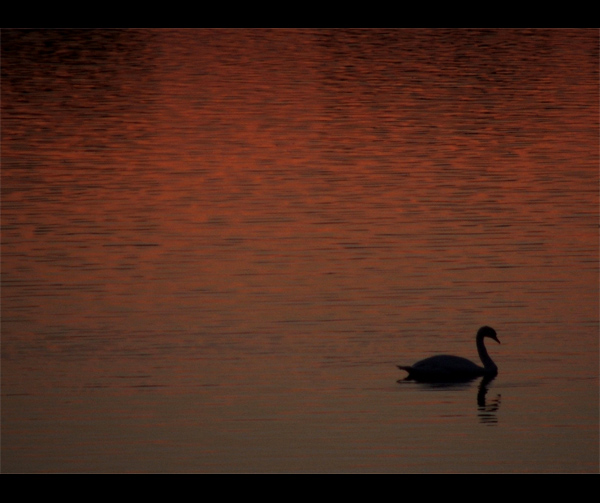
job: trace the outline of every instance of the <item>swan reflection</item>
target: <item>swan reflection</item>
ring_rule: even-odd
[[[477,404],[477,412],[480,423],[484,424],[495,425],[498,421],[496,413],[499,409],[501,401],[501,394],[496,394],[495,398],[490,399],[487,395],[489,390],[489,385],[496,377],[496,375],[492,375],[483,377],[478,385],[476,398]],[[414,383],[426,389],[432,390],[441,389],[469,389],[476,377],[472,377],[468,379],[465,378],[452,380],[448,379],[442,380],[420,380],[408,378],[398,380],[397,383]]]
[[[500,407],[501,395],[497,394],[495,398],[488,400],[486,396],[488,392],[488,385],[496,376],[490,378],[486,377],[483,378],[478,388],[477,399],[479,421],[483,424],[496,424],[498,421],[496,413]]]

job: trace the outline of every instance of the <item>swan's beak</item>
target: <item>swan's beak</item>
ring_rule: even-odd
[[[492,339],[496,341],[496,342],[500,344],[500,342],[498,338],[496,337],[498,336],[493,336]]]

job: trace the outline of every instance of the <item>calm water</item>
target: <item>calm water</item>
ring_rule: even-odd
[[[2,472],[599,472],[598,338],[598,30],[477,31],[463,30],[232,30],[2,31]],[[396,367],[442,351],[477,360],[474,333],[484,323],[495,327],[502,345],[487,345],[501,372],[493,382],[438,387],[397,381],[405,376]]]

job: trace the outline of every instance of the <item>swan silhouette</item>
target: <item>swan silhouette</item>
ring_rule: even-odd
[[[479,356],[483,364],[483,368],[466,358],[450,355],[438,355],[421,360],[410,366],[406,366],[398,365],[399,368],[408,372],[406,380],[427,381],[467,381],[475,378],[479,376],[493,377],[497,375],[498,368],[489,355],[485,347],[484,340],[486,337],[494,340],[499,343],[495,330],[487,326],[483,326],[478,331],[476,337],[476,344]]]

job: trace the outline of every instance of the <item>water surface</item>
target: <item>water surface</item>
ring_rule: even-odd
[[[2,472],[598,472],[598,30],[337,30],[2,30]],[[438,387],[397,381],[405,376],[397,367],[443,351],[477,360],[474,333],[483,324],[494,326],[502,343],[487,345],[501,372],[493,382]]]

